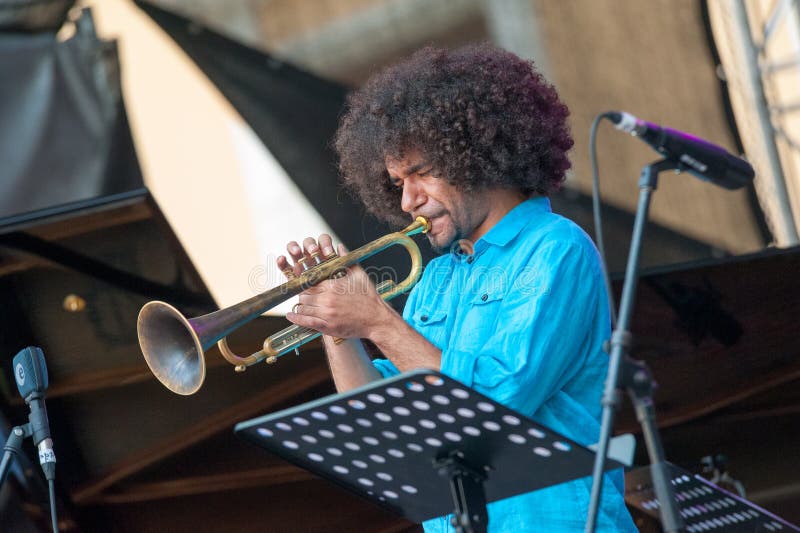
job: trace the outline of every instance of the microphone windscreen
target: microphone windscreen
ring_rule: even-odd
[[[37,347],[26,347],[19,352],[13,359],[14,374],[16,383],[21,396],[27,401],[30,395],[34,393],[42,393],[48,388],[48,375],[43,353],[41,349]]]
[[[731,154],[729,157],[729,166],[727,174],[728,189],[737,189],[748,185],[753,181],[755,174],[754,169],[750,163],[741,158],[735,156]]]

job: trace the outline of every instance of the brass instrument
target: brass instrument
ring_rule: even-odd
[[[232,306],[201,316],[188,319],[174,307],[164,302],[152,301],[144,305],[138,316],[137,329],[141,350],[150,369],[163,385],[177,394],[188,395],[196,393],[205,379],[206,369],[203,353],[216,342],[226,360],[235,365],[236,371],[244,371],[247,367],[262,361],[272,363],[280,356],[321,335],[317,331],[295,325],[290,326],[267,338],[262,349],[246,357],[237,356],[227,347],[226,336],[280,303],[327,279],[343,275],[347,267],[357,264],[393,245],[401,245],[409,252],[412,266],[407,277],[401,283],[385,282],[376,287],[385,301],[409,290],[418,281],[422,268],[419,248],[410,236],[428,231],[431,223],[423,217],[417,217],[413,223],[401,231],[383,236],[343,256],[332,256],[311,267],[300,275],[280,285]]]

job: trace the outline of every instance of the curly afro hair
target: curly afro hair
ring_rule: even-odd
[[[527,195],[548,195],[560,188],[570,164],[566,152],[574,145],[566,122],[569,111],[559,99],[555,89],[534,69],[533,64],[503,50],[485,44],[468,46],[450,51],[428,47],[373,76],[361,89],[350,95],[334,141],[344,185],[359,197],[370,213],[388,222],[400,224],[408,219],[400,209],[401,190],[391,185],[385,166],[386,157],[402,158],[404,151],[417,150],[442,178],[466,193],[495,187],[518,190]]]

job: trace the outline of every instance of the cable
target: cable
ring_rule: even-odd
[[[610,118],[615,114],[612,112],[606,112],[596,116],[592,123],[590,133],[590,155],[592,170],[592,185],[593,191],[592,200],[595,231],[595,239],[601,259],[605,283],[610,307],[611,325],[613,330],[616,324],[616,309],[605,252],[602,227],[600,192],[598,167],[596,149],[596,130],[601,120]]]
[[[50,503],[51,519],[52,523],[53,533],[58,533],[58,529],[56,509],[55,484],[53,479],[48,479],[49,491]]]

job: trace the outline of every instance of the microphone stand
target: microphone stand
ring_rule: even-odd
[[[653,381],[644,363],[633,363],[627,359],[632,336],[628,330],[633,309],[638,278],[639,256],[652,193],[657,187],[658,173],[668,170],[681,170],[682,166],[679,161],[665,158],[642,168],[639,181],[640,193],[626,269],[618,321],[610,340],[611,349],[608,372],[602,399],[603,408],[600,434],[594,466],[591,496],[585,532],[590,533],[595,532],[604,476],[605,463],[616,411],[620,402],[619,388],[625,387],[631,396],[646,441],[655,493],[660,505],[661,522],[665,533],[675,533],[685,531],[684,524],[677,507],[672,486],[666,469],[663,449],[655,420],[652,396]]]
[[[4,447],[4,454],[0,466],[0,489],[4,485],[11,467],[13,460],[22,453],[22,444],[25,438],[32,437],[34,432],[30,423],[24,425],[12,427]],[[53,533],[58,533],[58,527],[56,510],[55,489],[53,479],[48,478],[48,482],[50,503],[50,515]]]

